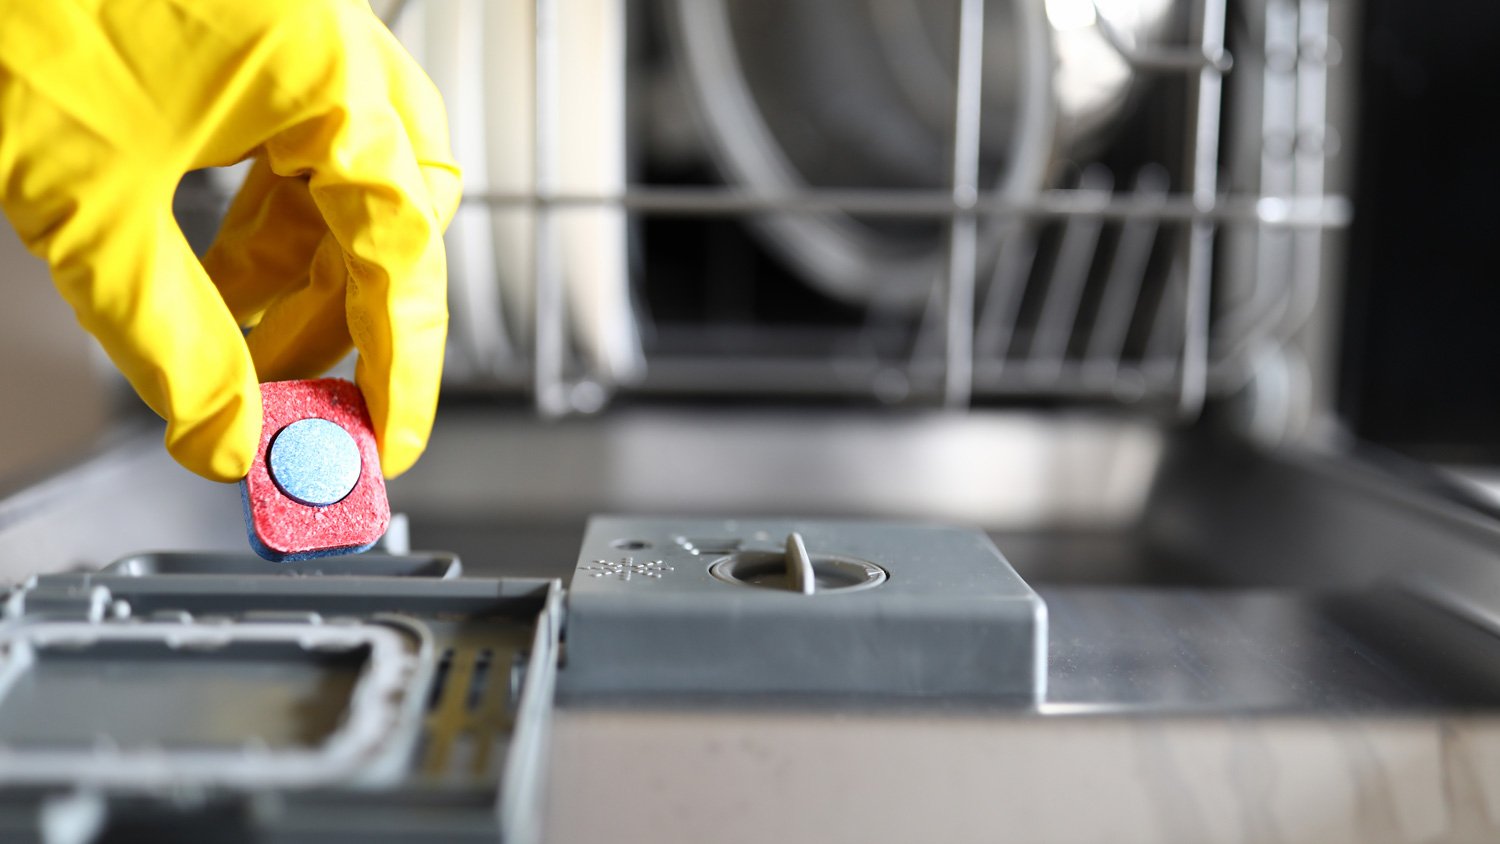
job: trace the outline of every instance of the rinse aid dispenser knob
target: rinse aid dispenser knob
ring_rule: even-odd
[[[804,537],[794,530],[787,535],[783,552],[765,551],[735,551],[712,565],[708,571],[718,580],[738,585],[781,590],[806,595],[811,595],[877,587],[887,580],[887,571],[872,563],[842,555],[809,553]]]

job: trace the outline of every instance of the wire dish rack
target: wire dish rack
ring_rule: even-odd
[[[1006,399],[1103,401],[1193,416],[1209,397],[1242,390],[1272,350],[1286,355],[1326,287],[1328,234],[1349,222],[1350,203],[1328,191],[1330,159],[1340,151],[1329,117],[1329,73],[1343,58],[1330,29],[1331,0],[1184,0],[1160,39],[1129,39],[1103,0],[954,0],[952,64],[942,183],[915,186],[771,184],[720,155],[708,180],[639,179],[661,119],[691,110],[700,149],[736,142],[715,111],[746,89],[731,64],[693,63],[694,27],[724,26],[729,1],[467,0],[428,5],[414,0],[383,11],[445,92],[468,189],[449,241],[454,313],[449,379],[457,389],[529,391],[545,416],[598,411],[615,395],[827,396],[955,407]],[[755,292],[767,267],[795,278],[784,257],[739,260],[697,240],[698,226],[735,226],[749,232],[750,251],[773,252],[777,231],[792,238],[835,217],[876,226],[894,219],[940,234],[934,260],[913,270],[904,304],[811,291],[770,308]],[[1062,147],[1055,85],[1059,26],[1090,25],[1131,73],[1130,112],[1094,150]],[[1002,174],[982,156],[987,51],[1004,50],[985,20],[1003,12],[1016,35],[1015,104]],[[657,282],[661,265],[722,298],[754,304],[666,316],[659,304],[679,294]],[[568,256],[597,243],[622,279],[599,306],[599,285],[578,284]],[[510,154],[497,169],[493,90],[506,88]],[[609,167],[593,181],[567,177],[581,144]],[[602,241],[567,230],[591,213],[611,226]],[[653,109],[647,78],[663,77],[679,99]],[[594,58],[592,89],[579,89],[580,48]],[[512,42],[495,44],[498,18]],[[585,336],[597,330],[614,333],[607,343]]]

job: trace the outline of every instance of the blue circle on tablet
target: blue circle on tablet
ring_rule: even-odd
[[[275,435],[268,450],[267,463],[271,478],[283,494],[300,503],[311,506],[328,506],[344,499],[358,483],[361,474],[362,462],[358,444],[344,428],[325,419],[306,418],[289,424]]]

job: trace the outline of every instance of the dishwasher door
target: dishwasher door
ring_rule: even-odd
[[[1047,696],[1033,707],[956,697],[901,699],[874,694],[622,694],[569,688],[565,650],[537,821],[549,840],[830,840],[991,839],[1003,832],[1023,840],[1473,841],[1491,838],[1500,779],[1499,677],[1500,523],[1490,514],[1377,460],[1258,449],[1206,426],[1174,431],[1094,412],[930,414],[879,417],[831,409],[622,409],[606,417],[540,424],[526,412],[450,404],[444,408],[428,458],[390,487],[394,506],[409,516],[413,545],[458,552],[465,578],[570,578],[590,511],[680,516],[918,518],[981,526],[1048,607]],[[134,550],[243,547],[235,496],[170,465],[152,429],[0,504],[0,558],[10,573],[95,567]]]

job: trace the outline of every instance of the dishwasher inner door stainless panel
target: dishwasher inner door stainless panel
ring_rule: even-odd
[[[1206,427],[1167,431],[1099,412],[871,415],[833,410],[620,409],[607,417],[540,425],[525,412],[447,405],[427,460],[391,486],[395,507],[409,515],[414,545],[459,551],[466,577],[565,577],[574,566],[584,518],[593,510],[709,515],[926,516],[979,524],[1050,607],[1048,696],[1032,711],[952,699],[917,703],[833,695],[766,697],[562,694],[554,712],[543,824],[552,840],[653,840],[702,836],[901,839],[903,831],[962,839],[977,829],[1010,828],[1026,840],[1233,840],[1483,840],[1492,832],[1500,685],[1495,669],[1500,531],[1493,516],[1382,461],[1255,448]],[[97,566],[134,548],[236,547],[241,543],[235,497],[170,465],[154,427],[0,505],[0,555],[11,573]],[[840,782],[838,801],[816,783]]]

